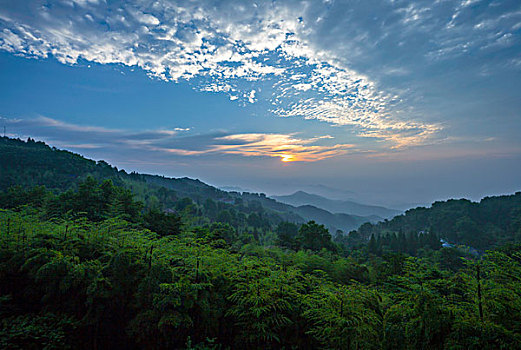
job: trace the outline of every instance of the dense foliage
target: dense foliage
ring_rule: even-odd
[[[38,187],[22,195],[14,189],[2,198],[4,208],[0,213],[0,347],[5,348],[143,348],[148,349],[205,348],[225,348],[430,349],[509,349],[521,347],[521,255],[518,245],[488,252],[479,260],[450,248],[424,251],[423,257],[417,258],[398,253],[389,253],[379,257],[365,249],[352,251],[350,256],[338,254],[327,229],[313,222],[303,225],[279,224],[277,243],[290,249],[260,246],[257,241],[243,242],[231,226],[223,223],[202,227],[183,228],[165,212],[141,211],[136,201],[122,205],[129,193],[107,181],[100,184],[90,178],[79,185],[77,190],[54,195]],[[456,263],[447,265],[447,258],[455,255]],[[62,203],[49,207],[43,203]]]
[[[352,233],[351,242],[368,240],[373,235],[375,240],[380,240],[375,249],[388,249],[416,254],[417,249],[429,245],[432,249],[438,245],[432,237],[435,236],[453,244],[464,245],[480,250],[512,243],[521,242],[521,191],[512,195],[508,195],[484,198],[478,203],[464,199],[433,203],[430,208],[417,208],[409,210],[403,215],[396,216],[390,221],[386,220],[377,224],[365,223],[357,231]],[[424,237],[424,242],[418,242],[418,237]]]

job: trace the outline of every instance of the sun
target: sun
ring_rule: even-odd
[[[280,155],[282,163],[283,162],[291,162],[296,160],[294,156],[290,154],[283,154],[285,155]]]

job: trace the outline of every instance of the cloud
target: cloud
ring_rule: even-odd
[[[103,149],[117,154],[123,148],[127,151],[134,151],[138,150],[145,161],[147,155],[160,153],[185,157],[226,155],[236,155],[244,157],[266,157],[277,158],[284,162],[300,161],[305,162],[311,162],[349,153],[355,150],[352,144],[330,144],[333,138],[328,135],[311,138],[299,138],[296,133],[287,134],[273,133],[250,133],[234,134],[222,132],[194,135],[186,135],[190,128],[180,128],[149,130],[136,133],[129,130],[106,128],[73,124],[46,117],[39,117],[32,119],[18,119],[0,118],[0,122],[6,126],[10,136],[23,138],[29,136],[43,139],[57,146],[76,150]]]
[[[251,133],[249,134],[238,134],[223,136],[216,139],[219,142],[225,142],[225,144],[215,146],[214,151],[232,154],[237,154],[245,156],[258,156],[279,157],[283,162],[302,161],[316,161],[348,153],[354,146],[350,144],[337,144],[330,146],[326,146],[314,145],[319,139],[330,138],[329,136],[306,139],[297,138],[295,134],[267,134]]]
[[[521,18],[521,8],[513,1],[506,1],[497,6],[493,3],[485,4],[478,0],[464,0],[451,6],[452,14],[451,19],[445,26],[434,32],[434,46],[425,56],[435,60],[443,60],[461,56],[478,56],[487,55],[478,51],[493,48],[489,53],[495,53],[499,50],[510,47],[519,42],[519,34],[515,26]],[[502,56],[507,60],[509,55]]]
[[[190,80],[199,91],[228,93],[230,100],[245,104],[267,99],[272,106],[271,110],[278,116],[299,116],[309,119],[317,119],[331,124],[356,126],[355,131],[360,135],[386,124],[381,135],[388,135],[396,129],[387,125],[394,123],[403,124],[402,118],[393,111],[394,95],[380,90],[375,82],[368,77],[353,70],[339,52],[321,47],[313,33],[319,19],[313,20],[318,10],[313,2],[291,1],[248,3],[230,0],[219,2],[185,2],[155,1],[109,2],[89,0],[75,0],[72,7],[60,1],[52,1],[44,5],[36,1],[27,2],[22,11],[18,6],[5,6],[0,12],[0,24],[4,27],[0,34],[0,49],[27,57],[43,58],[52,56],[64,64],[76,64],[84,60],[104,64],[119,64],[139,67],[153,77],[168,81]],[[415,21],[420,21],[425,11],[410,5],[404,13]],[[414,127],[431,131],[440,128],[417,120]],[[361,32],[354,41],[366,41],[369,34]],[[400,132],[384,138],[389,141],[399,138]],[[325,116],[316,116],[309,111],[323,111]],[[432,137],[432,132],[418,134]],[[260,95],[259,85],[266,87]],[[302,98],[306,99],[305,106],[300,102]]]
[[[496,60],[498,67],[518,67],[513,63],[519,55],[520,39],[521,8],[515,0],[492,3],[474,0],[414,1],[366,1],[357,3],[337,1],[269,1],[247,2],[236,0],[212,1],[113,1],[81,0],[67,1],[51,0],[46,2],[28,1],[3,6],[0,10],[0,49],[26,57],[43,58],[52,56],[64,64],[80,64],[85,61],[139,67],[153,78],[169,81],[188,81],[198,91],[228,94],[230,100],[243,105],[266,102],[267,107],[275,116],[311,119],[348,128],[361,137],[370,137],[387,142],[391,148],[427,144],[438,138],[443,126],[414,108],[412,92],[381,85],[380,80],[401,79],[407,83],[424,77],[421,73],[430,67],[455,59],[486,60],[493,71]],[[479,74],[482,64],[476,64],[475,73]],[[448,71],[458,65],[447,63]]]

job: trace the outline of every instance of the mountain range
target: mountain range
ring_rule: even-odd
[[[313,206],[334,213],[343,213],[352,215],[365,216],[371,217],[375,220],[388,219],[393,217],[402,213],[401,211],[380,206],[367,205],[347,200],[336,200],[323,197],[315,194],[311,194],[303,191],[298,191],[290,195],[280,196],[271,196],[277,201],[298,207],[306,205]]]

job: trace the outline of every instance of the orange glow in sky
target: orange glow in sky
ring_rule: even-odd
[[[285,155],[281,155],[281,161],[284,162],[291,162],[296,160],[294,156],[290,154],[283,154]]]

